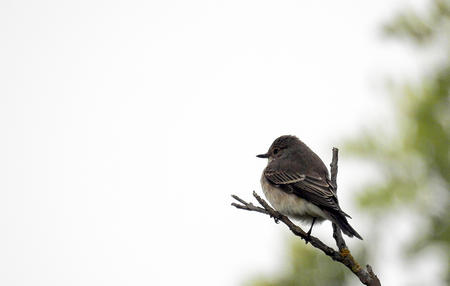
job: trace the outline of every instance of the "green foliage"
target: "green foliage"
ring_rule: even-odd
[[[393,104],[396,108],[398,119],[394,134],[390,135],[380,129],[367,133],[356,139],[347,143],[346,148],[360,158],[365,158],[376,164],[383,177],[381,181],[368,185],[359,197],[359,202],[364,209],[385,211],[389,208],[407,204],[425,213],[430,219],[435,220],[437,229],[432,229],[434,233],[448,233],[448,219],[442,219],[442,215],[447,217],[447,212],[442,212],[436,216],[435,209],[446,209],[450,206],[448,192],[450,184],[450,61],[447,54],[438,68],[431,74],[425,75],[423,80],[417,84],[407,84],[400,90],[399,95],[393,95]],[[421,35],[418,39],[418,34],[426,34],[430,41],[434,37],[446,43],[445,50],[450,50],[450,2],[435,1],[428,22],[414,16],[409,17],[411,12],[396,19],[392,24],[388,25],[390,34],[405,34],[418,41],[424,41]],[[421,28],[416,28],[427,23],[427,33]]]
[[[441,248],[447,255],[447,283],[450,276],[450,216],[448,210],[450,206],[450,55],[450,1],[432,1],[429,14],[421,17],[412,12],[405,12],[384,28],[388,35],[407,38],[422,47],[435,46],[444,52],[433,71],[423,74],[422,80],[414,84],[407,84],[392,96],[397,116],[395,131],[391,134],[379,128],[347,143],[347,149],[357,156],[376,164],[383,178],[377,182],[367,185],[360,194],[358,200],[362,209],[382,215],[401,207],[407,207],[426,221],[429,227],[417,233],[407,250],[408,258],[419,254],[425,248],[432,245]],[[374,221],[374,228],[381,232],[382,225]]]
[[[302,241],[295,239],[290,244],[290,248],[288,252],[289,258],[286,264],[285,271],[277,277],[272,278],[262,277],[250,282],[248,285],[259,286],[299,286],[303,285],[308,286],[322,285],[337,286],[344,285],[345,276],[348,271],[343,265],[333,261],[318,250],[313,248]]]
[[[431,47],[444,52],[434,68],[423,76],[421,80],[413,84],[406,84],[392,94],[392,104],[395,108],[397,118],[395,122],[390,122],[388,127],[394,127],[393,132],[380,127],[362,132],[356,139],[347,141],[345,149],[360,159],[364,159],[376,166],[382,178],[375,182],[371,182],[359,193],[358,202],[362,211],[367,212],[373,219],[372,238],[383,233],[383,215],[387,215],[399,208],[407,207],[427,222],[429,227],[418,231],[411,241],[409,249],[405,253],[405,260],[419,254],[422,249],[432,245],[441,249],[447,256],[447,282],[450,282],[450,194],[450,11],[450,0],[433,0],[427,14],[419,15],[412,11],[407,11],[399,15],[390,23],[384,27],[386,35],[400,39],[406,39],[420,47]],[[253,281],[248,285],[261,286],[324,285],[344,285],[351,273],[341,265],[334,262],[318,251],[295,240],[289,251],[289,259],[285,272],[274,278],[263,277]],[[368,259],[373,261],[378,253],[374,252],[365,254],[373,257]],[[370,248],[376,248],[377,239],[372,239]]]
[[[436,206],[435,198],[438,206],[447,201],[445,194],[442,198],[442,189],[448,190],[450,186],[450,153],[448,148],[450,141],[449,114],[450,108],[450,65],[427,79],[418,87],[413,88],[408,86],[403,89],[403,96],[398,98],[395,103],[399,118],[395,134],[390,136],[380,128],[372,133],[366,133],[360,137],[346,144],[346,149],[361,158],[365,158],[378,166],[383,178],[380,182],[368,185],[360,195],[359,202],[366,209],[383,211],[386,207],[401,204],[419,204],[423,208],[431,208],[425,202]]]
[[[428,44],[437,39],[433,37],[442,32],[438,29],[443,28],[443,33],[448,29],[449,21],[448,23],[450,12],[450,5],[448,0],[435,0],[430,2],[432,3],[427,15],[419,15],[414,11],[409,10],[400,14],[388,24],[384,26],[384,31],[386,35],[413,41],[417,44]]]

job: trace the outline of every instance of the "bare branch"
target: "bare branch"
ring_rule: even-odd
[[[237,208],[252,211],[261,212],[259,213],[269,214],[268,211],[267,211],[263,208],[255,206],[251,203],[248,203],[243,200],[237,196],[236,195],[232,195],[233,198],[241,203],[242,204],[232,203],[231,205],[236,207]]]
[[[337,184],[338,162],[338,149],[334,147],[333,146],[332,153],[332,161],[330,165],[331,181],[332,184],[334,188],[334,190],[337,196]],[[347,248],[345,241],[343,238],[342,233],[339,227],[334,223],[332,223],[333,231],[333,237],[339,250],[342,251]]]
[[[360,280],[364,285],[373,286],[382,286],[377,276],[373,271],[370,265],[367,265],[365,270],[360,266],[353,257],[347,247],[340,230],[334,223],[333,226],[333,236],[336,241],[336,245],[338,246],[339,252],[328,246],[314,236],[308,236],[306,232],[294,223],[286,216],[280,213],[274,209],[253,190],[253,195],[262,207],[263,208],[256,206],[251,203],[244,200],[235,195],[231,196],[240,203],[235,202],[230,205],[240,209],[259,212],[268,215],[274,219],[277,224],[280,221],[284,223],[293,233],[295,235],[308,242],[314,247],[322,251],[325,255],[329,256],[332,260],[337,261],[343,264],[353,272]],[[336,181],[338,168],[337,164],[338,160],[338,149],[333,147],[333,157],[331,165],[331,180],[336,192],[337,190],[337,185]]]

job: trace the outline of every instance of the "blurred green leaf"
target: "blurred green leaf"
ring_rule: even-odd
[[[344,266],[331,260],[317,249],[315,249],[299,240],[294,239],[290,241],[288,253],[289,255],[287,264],[284,271],[277,277],[270,278],[264,277],[257,278],[246,285],[263,286],[292,286],[296,285],[315,286],[323,285],[336,286],[344,285],[345,277],[347,270]]]
[[[394,127],[395,131],[385,130],[383,126],[363,130],[358,137],[346,141],[344,151],[374,165],[379,173],[375,182],[367,182],[357,197],[359,205],[372,218],[370,249],[377,248],[377,237],[384,233],[383,215],[387,216],[405,206],[425,221],[428,227],[417,231],[405,249],[405,259],[411,259],[429,246],[438,247],[447,257],[447,276],[441,284],[450,283],[450,104],[450,0],[435,0],[430,2],[428,10],[422,14],[409,10],[400,14],[382,28],[386,35],[400,39],[405,39],[421,47],[433,46],[444,53],[442,59],[434,63],[435,67],[423,75],[422,79],[414,83],[404,84],[392,94],[392,101],[397,117],[395,122],[389,122],[389,127]],[[284,271],[275,277],[261,277],[253,280],[246,285],[263,286],[320,285],[345,285],[351,273],[316,250],[297,241],[293,241],[289,250],[289,258]],[[376,251],[370,252],[366,249],[360,249],[352,252],[359,252],[361,261],[374,260],[378,255]]]
[[[411,239],[405,253],[405,259],[410,259],[429,246],[441,248],[447,256],[447,283],[450,276],[450,215],[448,211],[450,207],[450,59],[450,1],[432,1],[429,14],[420,16],[413,11],[404,12],[383,28],[388,35],[412,40],[421,46],[434,45],[446,52],[443,59],[437,63],[435,69],[430,71],[417,83],[404,85],[400,91],[392,96],[392,103],[395,108],[397,117],[394,134],[388,134],[381,127],[372,131],[364,131],[363,135],[347,142],[346,149],[357,157],[375,165],[381,175],[381,180],[367,184],[357,198],[362,210],[387,215],[404,206],[421,217],[429,227],[419,231]],[[380,219],[374,222],[373,228],[383,233],[383,226]]]

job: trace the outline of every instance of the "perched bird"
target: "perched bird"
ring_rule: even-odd
[[[362,238],[349,224],[346,217],[350,217],[340,208],[333,184],[330,180],[327,168],[321,159],[305,144],[296,137],[290,135],[286,135],[278,138],[273,142],[267,153],[258,155],[259,158],[268,158],[268,163],[262,174],[261,183],[263,191],[267,199],[276,210],[289,217],[300,220],[311,222],[311,227],[308,232],[309,236],[315,221],[320,222],[324,220],[329,220],[336,224],[347,236],[352,237]]]

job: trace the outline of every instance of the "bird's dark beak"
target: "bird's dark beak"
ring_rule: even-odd
[[[267,153],[263,154],[260,154],[255,157],[262,158],[268,158],[269,156],[269,154]]]

